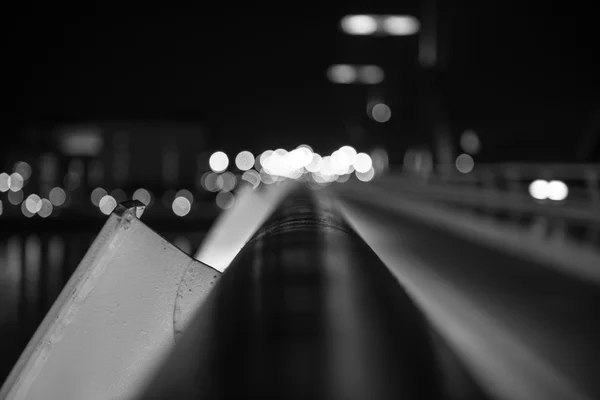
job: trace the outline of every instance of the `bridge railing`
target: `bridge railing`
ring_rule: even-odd
[[[473,213],[505,223],[512,223],[530,231],[541,238],[566,238],[600,247],[600,164],[554,164],[504,163],[502,164],[478,164],[468,173],[460,173],[455,169],[447,168],[443,174],[407,169],[391,172],[376,179],[373,185],[383,185],[389,190],[398,191],[408,196],[415,196]],[[532,191],[531,184],[535,181],[549,182],[554,181],[561,182],[567,189],[566,193],[553,199],[542,196]]]

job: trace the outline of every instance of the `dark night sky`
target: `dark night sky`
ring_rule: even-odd
[[[346,140],[361,141],[347,132],[351,121],[361,123],[369,134],[363,144],[385,144],[397,149],[425,141],[416,124],[415,96],[417,73],[417,38],[369,39],[344,36],[338,30],[339,17],[348,12],[419,13],[418,2],[369,2],[289,9],[216,8],[198,3],[187,7],[166,3],[159,8],[123,6],[112,8],[89,5],[47,4],[30,8],[23,4],[3,30],[7,86],[13,89],[4,91],[15,128],[24,122],[51,120],[65,121],[85,119],[181,119],[202,121],[212,133],[214,145],[221,145],[224,138],[242,146],[255,144],[258,148],[291,145],[306,141],[330,147]],[[596,60],[598,49],[591,5],[530,3],[516,7],[500,0],[481,2],[443,1],[443,18],[452,22],[452,30],[443,31],[443,43],[449,52],[448,69],[438,80],[447,98],[453,134],[458,135],[464,128],[473,127],[480,133],[485,148],[482,156],[493,161],[520,159],[556,161],[573,161],[578,138],[597,100],[599,85]],[[324,72],[328,65],[338,62],[373,62],[383,64],[390,78],[386,98],[396,113],[387,127],[369,125],[364,115],[365,87],[340,88],[327,82]]]

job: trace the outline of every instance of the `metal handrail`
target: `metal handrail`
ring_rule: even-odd
[[[460,173],[456,170],[454,165],[438,165],[439,170],[449,172],[442,177],[447,180],[470,181],[482,178],[487,178],[491,175],[506,177],[518,177],[518,179],[567,179],[598,180],[600,176],[600,164],[549,163],[506,162],[508,163],[475,163],[472,171],[467,174]]]
[[[422,196],[434,200],[442,201],[456,205],[504,210],[516,213],[531,213],[552,218],[557,218],[585,225],[590,225],[600,226],[600,213],[593,204],[574,200],[564,204],[536,200],[526,195],[515,192],[510,192],[486,188],[471,188],[465,187],[455,188],[431,183],[426,185],[405,177],[383,176],[370,184],[384,186],[387,191],[417,196]]]

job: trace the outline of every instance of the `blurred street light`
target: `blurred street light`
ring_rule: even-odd
[[[328,77],[332,82],[340,84],[348,84],[356,82],[357,78],[357,73],[356,68],[350,65],[341,64],[339,65],[334,65],[329,68],[327,72]]]
[[[221,151],[217,151],[210,156],[209,161],[209,165],[212,171],[218,173],[224,172],[227,168],[229,164],[229,158],[225,153]]]
[[[391,15],[382,17],[381,21],[383,30],[387,35],[396,36],[403,36],[415,34],[419,31],[420,27],[420,23],[416,18],[412,16],[401,15],[395,16]]]
[[[403,36],[412,35],[418,33],[420,29],[420,22],[414,16],[404,15],[347,15],[341,19],[340,25],[343,32],[350,35],[358,35],[367,36],[371,35],[388,36]]]
[[[375,121],[380,123],[384,123],[388,121],[391,117],[391,111],[389,106],[384,103],[376,103],[371,109],[369,116]]]
[[[555,180],[549,181],[538,179],[529,184],[529,194],[534,198],[538,200],[544,200],[548,199],[556,201],[561,201],[566,199],[569,193],[568,187],[563,181]]]
[[[365,65],[363,66],[358,66],[358,82],[365,84],[377,84],[381,83],[384,79],[384,74],[383,69],[375,65]]]
[[[378,26],[378,22],[376,16],[366,15],[348,15],[341,20],[341,24],[342,30],[346,33],[353,35],[369,35],[373,34],[377,32]]]
[[[384,79],[384,72],[381,67],[374,65],[360,65],[336,64],[328,68],[327,75],[331,82],[339,84],[352,84],[359,83],[357,84],[375,85],[381,83]]]
[[[479,138],[477,134],[474,130],[469,129],[464,131],[460,138],[460,144],[463,150],[467,153],[472,155],[478,153],[480,149],[481,145]]]
[[[469,155],[464,153],[459,155],[456,159],[455,164],[458,171],[462,173],[467,174],[471,172],[473,170],[474,166],[474,162],[473,158]]]

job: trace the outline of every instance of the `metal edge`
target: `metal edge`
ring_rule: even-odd
[[[146,205],[136,200],[130,200],[117,205],[98,234],[52,306],[36,330],[34,334],[23,351],[0,389],[0,399],[20,399],[25,397],[30,386],[36,378],[45,361],[49,356],[53,343],[61,337],[64,329],[75,316],[80,305],[85,299],[94,286],[94,282],[103,274],[105,263],[102,259],[107,256],[106,250],[113,249],[118,246],[118,233],[128,229],[133,221],[137,220],[152,232],[156,233],[137,218],[137,212]],[[191,260],[188,267],[197,263],[209,268],[219,277],[220,272],[182,252]]]

